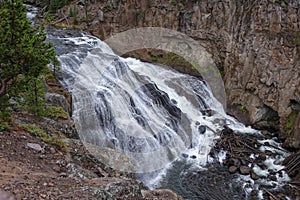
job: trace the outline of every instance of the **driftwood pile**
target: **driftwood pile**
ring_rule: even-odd
[[[300,152],[298,152],[293,154],[292,154],[286,158],[283,162],[284,167],[285,165],[285,170],[288,174],[289,176],[293,178],[293,182],[292,180],[291,183],[292,184],[296,186],[300,187]]]
[[[228,168],[230,173],[234,173],[238,172],[243,175],[247,175],[251,174],[252,179],[258,179],[257,174],[256,176],[252,169],[255,164],[263,168],[266,168],[262,162],[266,160],[266,156],[273,153],[268,151],[264,152],[258,151],[262,144],[261,145],[257,140],[260,138],[256,137],[251,137],[244,135],[238,135],[234,133],[234,131],[227,127],[221,132],[220,139],[216,144],[215,148],[218,152],[222,150],[226,152],[226,158],[224,163]],[[256,158],[253,157],[254,153],[260,155]]]
[[[281,151],[285,151],[271,144],[270,142],[264,142],[262,145],[259,141],[265,139],[263,135],[250,135],[236,134],[234,131],[227,127],[220,133],[220,139],[216,143],[215,148],[211,152],[212,157],[217,157],[218,153],[222,151],[226,151],[226,157],[223,162],[226,167],[228,167],[229,172],[233,174],[238,173],[244,175],[249,175],[255,181],[259,181],[263,179],[267,181],[277,181],[278,177],[283,177],[283,171],[285,171],[290,175],[300,170],[300,153],[285,159],[285,162],[281,163],[281,164],[286,166],[285,169],[277,171],[269,169],[266,164],[266,159],[270,157],[274,158],[279,155],[275,151],[266,150],[264,147],[269,147]],[[259,188],[263,191],[264,198],[269,199],[285,199],[285,196],[295,197],[299,195],[297,195],[297,188],[291,186],[287,183],[286,185],[288,189],[278,191],[277,189],[270,187],[263,187]],[[263,170],[268,170],[268,175],[257,174],[253,167],[257,166]],[[261,151],[260,149],[263,145],[265,150],[266,151]],[[293,184],[298,184],[300,187],[300,182],[296,182]]]

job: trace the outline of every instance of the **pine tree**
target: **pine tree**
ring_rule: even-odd
[[[0,111],[3,111],[7,104],[6,100],[19,95],[26,88],[28,89],[31,84],[32,86],[31,90],[37,90],[36,85],[38,84],[32,84],[33,80],[35,83],[40,77],[40,76],[46,68],[47,64],[55,60],[55,52],[52,44],[45,42],[46,38],[43,27],[32,27],[30,22],[26,17],[26,7],[23,5],[22,0],[2,0],[0,3]],[[38,95],[38,92],[34,93]]]

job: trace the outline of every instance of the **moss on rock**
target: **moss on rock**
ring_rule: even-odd
[[[292,110],[292,111],[288,116],[285,122],[285,126],[284,126],[286,133],[288,136],[291,135],[292,131],[296,121],[299,111],[297,110]]]

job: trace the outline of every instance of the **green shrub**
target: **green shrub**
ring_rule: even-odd
[[[58,106],[48,106],[47,109],[46,114],[47,112],[46,116],[55,119],[53,120],[63,119],[67,119],[69,118],[69,114],[65,111],[64,110],[62,107]]]
[[[48,137],[43,139],[41,139],[45,142],[49,144],[50,144],[54,145],[58,147],[62,150],[66,152],[69,152],[69,149],[65,142],[62,141],[61,138],[55,137]]]
[[[54,21],[54,16],[48,12],[46,12],[43,14],[43,18],[47,21],[46,22],[50,23]]]
[[[69,17],[77,17],[78,13],[78,10],[76,6],[72,6],[74,7],[70,7],[69,13]]]
[[[46,73],[48,74],[44,75],[44,78],[47,83],[56,83],[57,81],[53,73]]]
[[[4,131],[8,130],[9,126],[9,123],[7,122],[0,122],[0,131]]]
[[[112,7],[109,5],[105,5],[102,10],[103,10],[104,14],[106,12],[108,12],[112,10]]]
[[[293,44],[298,45],[300,45],[300,39],[295,38],[292,40]]]
[[[23,124],[19,126],[21,126],[21,128],[22,128],[31,134],[32,136],[41,138],[44,139],[42,138],[47,138],[48,136],[46,132],[42,129],[35,125],[29,124]]]

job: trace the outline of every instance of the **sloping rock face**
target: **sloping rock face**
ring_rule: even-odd
[[[287,119],[294,110],[299,110],[300,94],[300,2],[296,0],[242,0],[238,1],[220,0],[201,0],[188,1],[166,0],[111,0],[106,2],[90,1],[84,5],[74,2],[72,6],[65,7],[58,12],[58,17],[62,19],[69,15],[76,8],[76,21],[90,29],[93,34],[103,39],[107,38],[119,32],[138,27],[164,27],[182,32],[196,40],[211,53],[216,64],[224,75],[224,79],[227,96],[228,112],[234,114],[240,113],[245,122],[257,127],[274,131],[280,130],[278,135],[283,139],[290,137],[298,138],[300,133],[296,132],[297,128],[293,128],[287,132],[286,124]],[[74,22],[74,12],[73,18],[69,18],[68,23]],[[292,146],[299,149],[300,144]],[[298,127],[299,123],[292,125]]]

